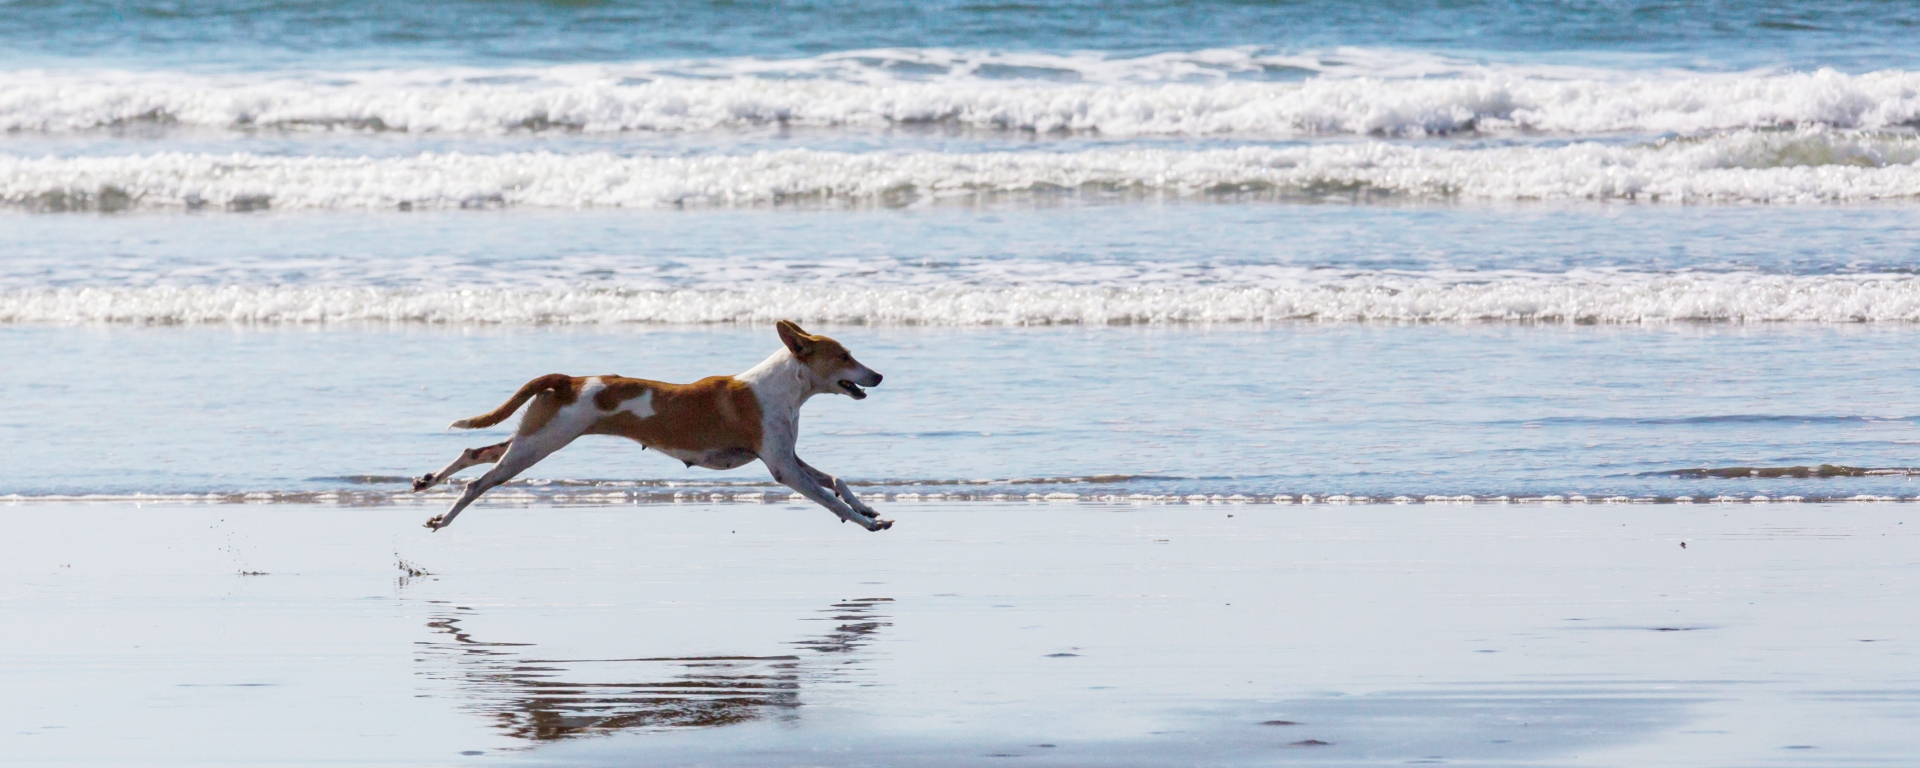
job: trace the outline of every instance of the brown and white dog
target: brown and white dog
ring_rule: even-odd
[[[759,458],[777,481],[840,516],[875,532],[893,524],[857,498],[844,481],[811,467],[795,451],[800,407],[815,394],[845,394],[857,400],[867,397],[863,388],[881,384],[882,375],[858,363],[839,341],[807,333],[791,321],[780,321],[776,327],[784,348],[746,372],[732,376],[716,376],[682,385],[612,375],[581,377],[552,374],[533,379],[493,412],[451,423],[450,428],[475,429],[496,425],[532,399],[513,439],[494,445],[468,450],[442,470],[413,481],[414,492],[429,489],[467,467],[490,462],[496,466],[471,483],[448,511],[427,521],[428,529],[444,528],[485,491],[501,485],[584,434],[621,435],[694,466],[720,470],[735,469]]]

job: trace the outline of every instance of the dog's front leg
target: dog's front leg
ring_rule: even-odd
[[[879,513],[856,496],[845,481],[815,468],[805,462],[796,458],[800,466],[821,486],[832,489],[834,493],[851,507],[869,517],[878,518]]]
[[[833,512],[843,520],[855,522],[870,531],[876,531],[892,527],[892,521],[871,517],[854,508],[816,481],[808,468],[795,456],[788,455],[765,460],[775,480]]]

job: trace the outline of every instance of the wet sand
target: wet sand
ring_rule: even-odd
[[[419,529],[424,509],[267,505],[166,506],[35,504],[1,507],[0,762],[17,764],[766,765],[1147,765],[1386,764],[1519,765],[1911,765],[1920,755],[1920,506],[1909,504],[1624,506],[1132,506],[894,503],[895,529],[871,535],[794,505],[664,505],[621,508],[479,507],[438,535]]]

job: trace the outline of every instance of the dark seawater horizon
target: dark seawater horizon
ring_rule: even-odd
[[[119,67],[219,71],[374,68],[431,65],[516,65],[726,57],[803,58],[838,51],[890,48],[944,48],[1056,53],[1098,51],[1123,56],[1236,47],[1295,53],[1344,47],[1387,48],[1596,66],[1661,67],[1718,71],[1760,68],[1866,70],[1913,67],[1920,54],[1909,42],[1920,27],[1920,10],[1908,4],[1875,2],[1674,2],[1582,0],[1559,2],[1396,0],[1385,2],[1249,2],[1232,0],[1170,4],[1128,0],[1081,0],[1039,3],[876,0],[829,4],[796,1],[749,4],[696,0],[650,3],[582,2],[456,2],[425,4],[224,0],[200,4],[138,0],[131,2],[12,2],[0,6],[0,45],[13,51],[5,67]]]

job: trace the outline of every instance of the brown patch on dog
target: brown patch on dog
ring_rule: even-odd
[[[762,413],[759,402],[750,386],[729,376],[714,376],[686,385],[617,377],[601,377],[606,388],[595,395],[595,405],[606,412],[650,391],[653,416],[642,418],[623,411],[602,417],[586,433],[624,436],[649,447],[696,451],[722,449],[740,449],[758,454],[761,449]]]
[[[802,358],[802,362],[822,380],[831,382],[839,378],[842,371],[857,369],[860,365],[843,345],[833,339],[822,336],[814,336],[815,342],[812,355]]]
[[[779,336],[790,352],[813,372],[821,380],[830,382],[837,381],[842,371],[859,369],[861,365],[840,342],[826,336],[808,334],[799,326],[791,321],[782,320],[776,325]]]
[[[599,377],[604,387],[595,394],[594,403],[597,409],[604,411],[616,410],[624,403],[659,386],[674,386],[652,381],[610,375]]]

